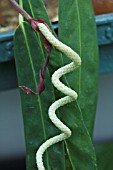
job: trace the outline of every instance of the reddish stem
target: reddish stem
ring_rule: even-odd
[[[29,21],[33,18],[22,8],[20,6],[15,0],[9,0],[10,2],[21,15],[22,13],[22,17],[23,16]]]

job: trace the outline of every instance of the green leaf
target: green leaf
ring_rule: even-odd
[[[97,158],[97,160],[98,170],[113,170],[113,164],[112,166],[113,156],[113,143],[107,143],[105,144],[96,144],[95,147]]]
[[[40,97],[36,95],[28,95],[23,91],[21,91],[22,108],[23,112],[24,126],[25,131],[26,149],[26,162],[27,170],[33,170],[37,169],[36,164],[35,155],[37,150],[42,143],[47,139],[53,136],[56,134],[60,133],[51,122],[48,117],[48,109],[52,102],[55,101],[54,94],[52,86],[50,82],[50,76],[48,70],[46,72],[45,79],[45,83],[46,89],[45,91]],[[40,67],[44,64],[44,55],[42,51],[41,47],[36,35],[29,24],[25,23],[22,23],[18,28],[16,31],[15,38],[15,52],[16,66],[19,85],[24,85],[36,91],[38,82],[39,72]],[[43,155],[45,159],[44,163],[47,170],[50,170],[51,168],[55,169],[64,169],[64,159],[63,154],[64,156],[62,143],[58,143],[60,144],[55,145],[48,150],[50,151]]]
[[[48,71],[45,76],[45,81],[46,81],[45,85],[47,91],[39,97],[33,96],[29,96],[22,92],[21,91],[22,105],[23,115],[25,132],[26,150],[26,164],[27,170],[36,169],[36,163],[35,157],[36,151],[43,142],[47,139],[54,136],[59,132],[53,125],[50,121],[47,115],[49,106],[55,100],[51,83],[50,82],[50,76]],[[39,34],[34,32],[29,24],[25,23],[24,24],[22,23],[18,28],[15,35],[15,50],[16,66],[18,78],[19,85],[23,85],[27,86],[35,91],[36,91],[38,82],[40,68],[43,66],[45,59],[45,55],[42,46]],[[44,162],[46,169],[50,170],[50,166],[53,169],[60,169],[65,170],[65,160],[64,147],[63,143],[58,143],[60,144],[55,145],[50,148],[48,153],[44,154],[45,162]],[[19,0],[20,5],[34,18],[40,18],[44,19],[51,27],[50,22],[48,16],[43,3],[41,0],[35,1],[36,0],[28,1],[30,0],[22,1],[24,0]],[[51,96],[49,100],[48,96]],[[26,114],[28,110],[29,114]],[[38,113],[40,115],[40,119],[38,115]],[[39,135],[39,131],[40,133],[42,135]],[[30,110],[28,109],[31,108]]]
[[[86,1],[80,0],[59,0],[59,39],[68,45],[77,52],[80,56],[82,60],[82,64],[79,70],[71,74],[67,76],[72,88],[77,91],[79,97],[78,100],[79,105],[83,114],[83,118],[86,126],[92,138],[93,134],[93,130],[95,114],[96,110],[97,96],[98,88],[97,90],[98,80],[98,57],[97,40],[96,27],[95,20],[92,8],[91,1],[89,0],[84,0]],[[68,61],[64,60],[64,64]]]
[[[98,71],[98,55],[97,44],[96,29],[93,11],[92,9],[91,2],[88,0],[84,1],[80,0],[72,0],[68,1],[68,0],[62,1],[64,0],[59,0],[59,32],[58,36],[61,41],[68,45],[77,52],[80,56],[82,60],[82,64],[78,71],[72,73],[64,77],[64,82],[73,89],[77,91],[79,96],[78,101],[80,108],[79,109],[76,103],[76,107],[71,103],[69,111],[69,106],[61,111],[66,113],[65,119],[65,123],[71,128],[73,133],[71,138],[67,140],[66,147],[68,154],[66,164],[68,170],[71,165],[73,169],[93,169],[94,162],[91,160],[92,156],[95,160],[95,154],[92,150],[93,150],[93,146],[91,146],[91,142],[86,129],[85,129],[85,124],[92,138],[93,132],[94,120],[96,108],[97,97]],[[65,65],[69,60],[64,55],[62,60]],[[84,125],[82,121],[82,116],[80,112],[81,108],[82,115],[83,114]],[[71,111],[73,113],[70,116]],[[70,166],[68,165],[70,160]],[[92,34],[93,31],[93,36]]]

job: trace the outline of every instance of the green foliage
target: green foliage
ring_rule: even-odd
[[[53,126],[49,119],[47,114],[48,112],[49,105],[55,100],[52,86],[50,83],[50,76],[48,70],[46,72],[45,79],[46,91],[39,97],[36,95],[28,95],[24,93],[26,92],[21,91],[22,105],[24,124],[25,131],[26,145],[26,154],[27,168],[28,170],[33,169],[33,170],[37,169],[36,166],[35,156],[36,152],[39,147],[46,139],[51,137],[60,132]],[[36,91],[37,87],[37,82],[39,75],[39,70],[42,65],[43,65],[44,61],[44,55],[39,42],[36,35],[33,31],[31,27],[31,26],[26,23],[20,25],[16,32],[15,37],[15,49],[16,65],[18,76],[19,85],[24,85]],[[48,170],[51,167],[63,168],[64,161],[63,156],[63,148],[61,143],[50,148],[50,152],[45,154],[45,163]]]
[[[105,144],[101,144],[95,145],[95,147],[97,159],[98,170],[113,170],[112,159],[113,161],[113,143],[109,143]]]
[[[64,142],[54,145],[50,148],[48,150],[44,156],[44,163],[47,170],[53,169],[54,170],[96,170],[96,163],[95,152],[91,141],[90,134],[92,137],[92,130],[94,118],[96,104],[97,88],[97,48],[95,26],[92,11],[91,5],[88,0],[86,2],[82,2],[75,0],[71,1],[65,0],[59,0],[59,39],[79,53],[82,58],[82,65],[80,69],[63,77],[62,81],[73,89],[76,89],[79,95],[78,101],[67,105],[59,109],[59,113],[58,114],[60,118],[65,124],[69,126],[72,131],[72,135],[69,139]],[[45,74],[45,82],[46,90],[42,93],[40,97],[32,95],[28,95],[21,91],[22,105],[24,124],[25,131],[26,149],[26,158],[27,170],[36,170],[35,155],[36,151],[41,144],[47,139],[60,133],[54,126],[50,121],[47,114],[49,106],[58,98],[62,96],[62,94],[54,89],[51,83],[50,77],[55,70],[60,67],[70,62],[68,59],[55,49],[53,48],[50,59],[49,67]],[[24,85],[36,91],[38,82],[39,73],[39,69],[43,66],[45,58],[45,54],[40,40],[40,36],[33,31],[29,23],[24,22],[20,24],[20,25],[16,31],[15,38],[15,52],[16,66],[18,77],[19,85]],[[45,9],[41,0],[26,0],[24,1],[20,0],[20,3],[23,4],[24,9],[31,15],[36,18],[43,18],[50,26],[50,22]],[[83,111],[83,117],[81,116]],[[93,32],[93,38],[92,35],[92,30]],[[80,108],[78,105],[79,102]]]
[[[69,77],[69,83],[73,89],[75,89],[78,93],[79,99],[78,97],[78,102],[83,115],[83,118],[86,126],[92,138],[93,134],[93,128],[96,109],[97,96],[98,88],[97,90],[98,82],[98,53],[97,44],[96,27],[91,1],[89,0],[85,0],[83,3],[83,0],[59,0],[59,37],[61,41],[62,41],[71,47],[76,51],[77,51],[80,56],[82,60],[82,63],[81,68],[71,74],[70,73],[70,78],[67,74],[67,80]]]

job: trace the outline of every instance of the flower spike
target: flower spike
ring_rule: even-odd
[[[54,37],[54,36],[48,27],[45,23],[39,20],[34,19],[30,19],[31,24],[34,30],[40,32],[42,36],[44,45],[46,49],[46,62],[43,68],[41,68],[40,73],[40,82],[38,88],[38,94],[40,94],[44,88],[44,73],[46,66],[47,66],[51,50],[52,45],[53,46],[58,50],[65,54],[66,56],[72,60],[72,62],[60,68],[53,73],[52,78],[52,82],[54,86],[58,90],[65,94],[66,96],[56,101],[49,107],[48,114],[50,119],[55,126],[60,130],[61,130],[61,134],[60,134],[49,139],[44,142],[39,148],[36,154],[36,161],[38,170],[45,170],[45,168],[43,162],[43,155],[46,150],[52,145],[68,138],[71,136],[71,130],[62,122],[59,119],[56,115],[55,113],[58,108],[65,105],[65,104],[70,103],[76,100],[78,96],[78,95],[76,92],[65,85],[60,81],[60,78],[67,73],[71,72],[78,68],[81,64],[81,59],[78,54],[69,47]],[[34,92],[30,89],[24,86],[21,86],[21,88],[27,92],[29,94],[34,94]]]

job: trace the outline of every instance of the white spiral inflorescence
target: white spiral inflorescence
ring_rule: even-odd
[[[71,49],[71,48],[64,44],[54,37],[52,33],[50,31],[45,24],[41,23],[38,23],[37,26],[40,31],[48,41],[51,44],[57,49],[63,53],[71,59],[72,61],[71,63],[58,69],[58,70],[53,73],[52,78],[52,82],[55,87],[60,91],[66,95],[66,96],[56,101],[49,107],[49,112],[48,110],[49,117],[56,127],[60,129],[62,132],[61,134],[56,136],[49,139],[44,143],[40,146],[36,154],[36,160],[37,166],[39,170],[45,170],[42,157],[46,149],[52,145],[58,142],[70,137],[71,135],[71,130],[58,119],[55,113],[56,109],[57,109],[62,106],[73,101],[77,99],[77,93],[73,90],[64,85],[60,80],[59,80],[61,76],[72,71],[77,68],[81,65],[81,60],[78,54]]]

